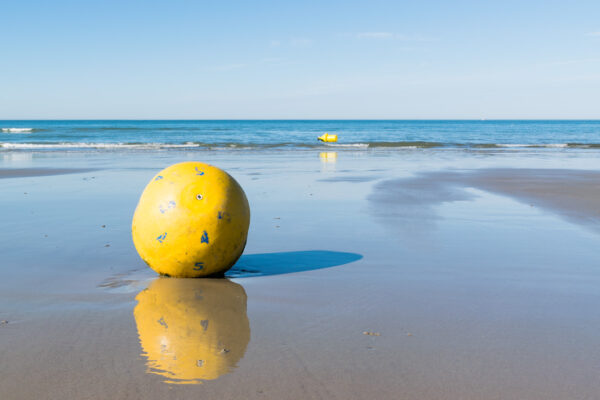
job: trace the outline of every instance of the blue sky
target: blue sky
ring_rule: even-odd
[[[600,1],[493,1],[305,1],[301,2],[251,1],[14,1],[0,0],[2,27],[0,35],[0,119],[121,118],[127,119],[330,118],[418,118],[600,118]]]

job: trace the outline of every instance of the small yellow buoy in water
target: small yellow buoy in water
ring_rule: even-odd
[[[325,142],[337,142],[338,136],[337,138],[337,134],[330,134],[326,133],[318,137],[318,140]]]
[[[250,219],[249,204],[242,188],[232,177],[219,168],[200,162],[185,162],[170,166],[157,174],[146,187],[141,196],[133,217],[132,228],[133,242],[141,258],[154,270],[160,274],[177,277],[200,277],[223,273],[231,267],[241,255],[245,247]]]

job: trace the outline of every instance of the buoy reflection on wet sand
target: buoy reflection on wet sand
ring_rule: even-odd
[[[320,158],[322,162],[327,163],[335,163],[337,160],[337,152],[321,152],[319,155]]]
[[[162,277],[153,281],[148,288],[139,293],[136,298],[138,303],[134,310],[134,314],[143,356],[147,357],[148,372],[165,377],[165,383],[182,384],[196,384],[206,380],[213,380],[231,371],[243,356],[250,339],[250,326],[246,312],[247,296],[242,286],[226,279],[182,279]]]

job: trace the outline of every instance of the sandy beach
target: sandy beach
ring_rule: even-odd
[[[600,1],[552,2],[278,1],[32,1],[2,1],[0,81],[0,400],[600,400]]]
[[[594,169],[596,153],[581,151],[574,158],[542,153],[424,151],[337,151],[335,157],[312,151],[243,151],[43,152],[0,153],[1,196],[0,293],[0,399],[162,399],[167,398],[254,399],[593,399],[600,393],[600,291],[600,219],[600,170]],[[157,277],[137,256],[130,237],[131,218],[141,191],[157,170],[187,159],[208,162],[226,170],[240,182],[250,201],[252,220],[246,251],[226,279],[184,280]]]

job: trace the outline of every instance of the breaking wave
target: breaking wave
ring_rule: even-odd
[[[4,133],[30,133],[34,131],[34,129],[32,128],[1,128],[1,131]]]
[[[97,149],[138,149],[142,150],[163,149],[205,149],[209,150],[216,149],[258,149],[323,149],[327,148],[355,150],[378,149],[382,150],[403,149],[409,150],[416,149],[460,149],[489,150],[550,149],[600,149],[600,143],[558,143],[536,144],[486,143],[449,143],[417,141],[381,142],[347,143],[296,143],[292,142],[270,143],[243,143],[223,142],[217,143],[189,142],[178,143],[145,143],[81,142],[35,142],[31,143],[15,142],[0,142],[0,149],[9,150],[24,150]],[[10,128],[11,129],[30,129],[28,128]],[[23,131],[14,133],[27,133]]]

